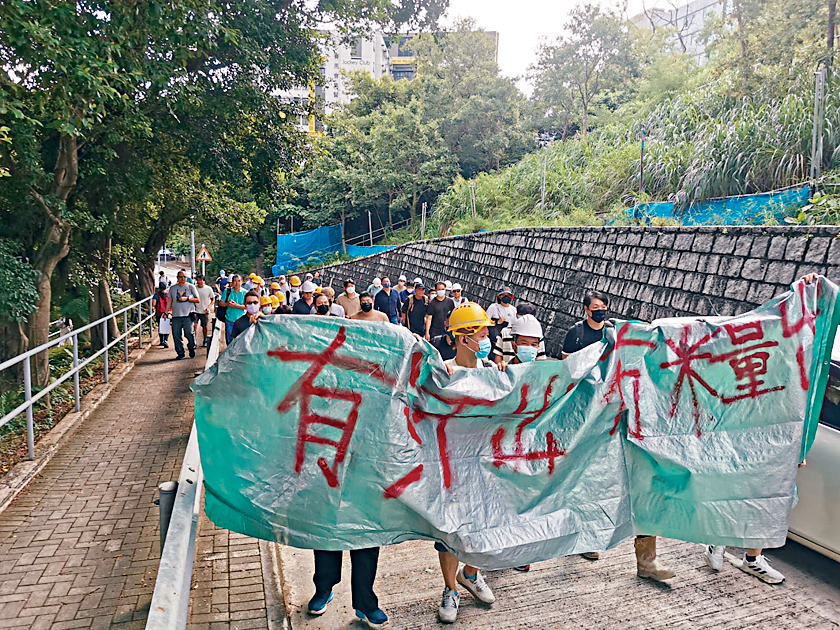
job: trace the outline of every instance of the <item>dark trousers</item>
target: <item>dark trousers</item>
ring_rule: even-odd
[[[183,317],[172,317],[172,334],[177,356],[184,356],[184,349],[182,335],[187,338],[188,345],[188,349],[191,353],[195,351],[196,346],[193,332],[192,319],[188,316]]]
[[[349,551],[352,565],[351,579],[352,605],[354,609],[359,610],[367,614],[372,612],[378,608],[378,600],[373,590],[373,586],[376,574],[379,554],[379,547]],[[315,572],[313,578],[317,594],[329,592],[333,587],[341,581],[342,552],[314,550]]]

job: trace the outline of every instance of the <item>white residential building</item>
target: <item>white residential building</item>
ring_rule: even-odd
[[[631,18],[630,22],[639,28],[650,31],[665,29],[670,31],[669,39],[674,43],[683,48],[685,52],[695,56],[700,64],[706,60],[705,42],[702,36],[703,29],[709,20],[719,18],[726,9],[726,0],[696,0],[682,5],[676,0],[658,0],[658,2],[651,2],[654,6]]]

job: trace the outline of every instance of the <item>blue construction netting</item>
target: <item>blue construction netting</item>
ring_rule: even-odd
[[[810,194],[810,185],[804,185],[799,187],[765,193],[709,200],[693,203],[683,210],[676,208],[673,202],[658,202],[644,203],[628,210],[628,217],[648,223],[653,219],[674,219],[686,225],[733,224],[760,224],[766,222],[767,218],[772,217],[781,222],[786,215],[807,205]]]
[[[277,249],[276,262],[271,269],[274,276],[281,275],[305,265],[317,265],[320,261],[329,256],[343,251],[342,244],[342,228],[340,224],[321,227],[307,231],[277,235]],[[347,245],[347,254],[354,257],[376,254],[391,248],[391,246],[378,246],[366,247]]]

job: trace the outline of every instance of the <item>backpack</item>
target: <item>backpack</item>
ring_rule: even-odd
[[[409,313],[413,311],[415,301],[415,297],[416,296],[412,295],[408,297],[409,305],[408,311]],[[423,302],[425,306],[428,306],[429,300],[428,296],[423,296]]]
[[[227,308],[226,306],[218,306],[215,310],[215,316],[217,320],[225,321]],[[227,302],[230,296],[231,289],[232,288],[228,287],[223,291],[221,301]]]

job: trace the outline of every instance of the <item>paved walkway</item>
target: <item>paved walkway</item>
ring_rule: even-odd
[[[195,373],[203,368],[204,352],[200,351],[195,359],[176,362],[171,349],[152,348],[69,440],[9,508],[0,514],[0,628],[52,629],[89,628],[144,628],[159,560],[159,514],[154,502],[159,482],[177,479],[193,416],[193,398],[188,388]],[[256,540],[244,541],[233,535],[208,535],[206,520],[201,532],[198,561],[210,544],[221,559],[212,561],[212,570],[220,574],[207,582],[204,565],[199,561],[196,578],[211,591],[210,599],[195,599],[196,619],[209,607],[225,611],[218,626],[228,628],[227,619],[238,619],[237,598],[245,592],[233,570],[253,571],[253,562],[239,567],[239,558],[259,549]],[[265,603],[259,597],[251,607],[264,610]],[[261,580],[259,573],[249,573],[246,579]],[[233,628],[265,627],[232,623]]]
[[[602,554],[601,560],[590,561],[577,556],[536,563],[528,574],[511,570],[488,572],[487,579],[498,599],[491,608],[477,603],[464,591],[458,620],[453,629],[603,629],[648,630],[667,628],[690,630],[712,629],[833,630],[840,628],[840,572],[836,563],[791,542],[783,549],[769,553],[772,564],[785,573],[786,582],[771,587],[726,562],[721,573],[713,574],[705,564],[700,546],[670,540],[660,541],[660,555],[678,574],[665,585],[636,578],[632,541]],[[381,606],[390,616],[392,630],[442,628],[435,617],[443,586],[436,554],[431,543],[415,541],[382,549],[376,586]],[[342,582],[336,588],[336,598],[322,617],[310,617],[304,609],[314,590],[312,583],[313,557],[311,551],[281,547],[281,555],[285,594],[293,630],[359,630],[349,600],[349,554],[345,554]]]

